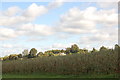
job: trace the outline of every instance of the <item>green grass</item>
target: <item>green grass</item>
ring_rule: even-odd
[[[117,75],[116,74],[112,74],[106,75],[102,74],[96,75],[98,74],[90,75],[61,75],[57,74],[45,73],[39,74],[41,73],[33,73],[31,74],[3,74],[3,76],[1,77],[6,78],[117,78]]]

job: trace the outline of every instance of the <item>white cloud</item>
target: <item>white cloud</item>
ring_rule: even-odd
[[[35,3],[31,4],[27,9],[20,11],[22,12],[18,15],[17,15],[19,8],[17,7],[12,7],[8,8],[8,10],[3,13],[0,17],[1,17],[0,20],[0,25],[3,26],[13,26],[17,24],[17,25],[20,24],[33,21],[34,20],[39,16],[43,15],[44,14],[48,12],[46,11],[48,11],[46,7],[41,5],[39,6],[36,4]],[[11,15],[13,16],[10,16]]]
[[[34,35],[43,36],[52,35],[54,32],[52,28],[46,25],[28,24],[30,23],[36,19],[37,17],[42,15],[48,12],[48,10],[52,9],[50,7],[54,5],[56,5],[55,8],[62,5],[64,3],[60,2],[52,2],[51,4],[50,2],[48,6],[38,5],[36,3],[32,3],[29,7],[23,10],[16,6],[10,7],[5,11],[2,11],[0,14],[0,26],[4,26],[4,28],[1,28],[0,31],[1,35],[0,33],[0,40],[6,40],[10,38],[14,38],[19,36],[19,37],[23,35],[25,36],[30,35]],[[8,27],[10,28],[7,28]]]
[[[39,35],[39,34],[44,35],[50,35],[54,33],[53,28],[49,27],[51,26],[41,25],[35,25],[33,32],[34,32]]]
[[[28,49],[28,47],[24,45],[22,45],[15,43],[17,44],[9,43],[2,43],[4,44],[0,44],[0,50],[1,48],[0,55],[1,56],[5,56],[11,54],[16,54],[23,53],[21,52],[25,49]]]
[[[11,44],[4,44],[0,47],[5,48],[13,48],[13,45]]]
[[[84,36],[80,38],[80,43],[89,44],[94,44],[98,43],[102,44],[106,42],[113,43],[117,43],[118,41],[118,29],[116,28],[111,28],[107,29],[103,28],[104,29],[101,29],[94,33],[90,35]],[[113,30],[110,30],[111,29]],[[107,30],[107,31],[106,32],[106,30]]]
[[[31,18],[27,18],[23,16],[15,16],[11,17],[5,16],[1,16],[0,23],[1,26],[9,26],[9,27],[13,26],[17,24],[18,25],[22,23],[30,22],[31,20]]]
[[[64,49],[71,46],[72,44],[73,43],[69,44],[58,43],[54,43],[52,46],[52,48],[59,49]]]
[[[14,28],[0,28],[0,40],[6,40],[15,38],[23,36],[29,37],[29,36],[33,37],[31,36],[39,36],[37,37],[48,36],[54,34],[54,32],[55,32],[53,27],[45,25],[34,24],[28,23],[29,24],[24,24],[16,26],[16,28],[12,29]]]
[[[45,37],[41,37],[31,36],[27,38],[29,39],[25,41],[36,41],[34,42],[39,41],[43,41],[47,39]]]
[[[72,35],[66,34],[62,33],[64,34],[61,33],[61,34],[58,35],[58,34],[55,35],[56,34],[53,34],[57,37],[57,39],[61,40],[62,39],[67,39]]]
[[[64,43],[66,44],[62,43],[55,43],[53,44],[48,46],[44,46],[42,47],[42,51],[52,50],[59,49],[66,49],[68,47],[72,47],[70,46],[76,43]]]
[[[35,18],[46,13],[47,13],[48,9],[44,6],[40,5],[39,7],[37,4],[34,3],[32,4],[24,11],[23,16],[28,17],[30,17],[34,19]]]
[[[17,34],[13,29],[5,28],[0,28],[0,40],[5,40],[11,38],[13,38],[17,36]]]
[[[97,2],[97,5],[101,7],[102,8],[106,9],[111,8],[117,8],[118,6],[118,2]]]
[[[98,10],[97,8],[93,7],[89,7],[84,10],[80,10],[79,8],[75,7],[73,9],[72,7],[69,11],[62,15],[60,21],[58,25],[61,30],[61,31],[65,32],[74,33],[84,33],[89,32],[87,31],[94,32],[96,30],[98,25],[104,26],[108,26],[108,27],[112,26],[112,27],[117,25],[118,20],[117,19],[118,16],[116,11],[115,9],[107,10],[102,10],[104,9]]]
[[[63,5],[64,1],[65,0],[56,0],[48,4],[48,8],[50,9],[57,8]]]
[[[0,47],[4,49],[8,48],[12,49],[13,48],[17,49],[15,48],[25,48],[27,46],[18,44],[6,43],[4,43],[0,45]]]
[[[34,35],[32,36],[38,36],[36,35],[41,36],[48,36],[53,34],[54,32],[54,28],[53,28],[50,26],[45,25],[35,24],[28,23],[28,24],[19,25],[18,27],[18,31],[22,31],[20,32],[24,34],[22,35],[32,35],[30,36]]]
[[[45,14],[50,10],[53,9],[50,7],[54,6],[54,8],[58,8],[57,7],[62,5],[64,3],[60,2],[52,2],[51,4],[50,2],[48,6],[38,5],[36,3],[32,3],[28,8],[23,10],[24,9],[20,9],[20,8],[16,6],[12,7],[9,7],[7,10],[0,13],[0,26],[9,26],[9,27],[13,26],[17,24],[17,25],[20,24],[31,22],[33,21],[38,17]]]
[[[5,16],[13,16],[19,13],[21,10],[19,7],[15,6],[11,7],[9,7],[6,12],[5,10],[3,13]]]

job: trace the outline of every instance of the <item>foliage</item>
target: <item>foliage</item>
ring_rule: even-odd
[[[66,48],[66,52],[65,50],[66,54],[75,53],[81,53],[78,51],[80,51],[79,47],[75,44],[70,47]]]
[[[32,58],[36,57],[37,51],[35,48],[32,48],[29,53],[28,58]]]
[[[93,50],[90,52],[93,53],[97,52],[97,51],[94,47]]]
[[[72,53],[71,52],[71,48],[66,48],[66,49],[65,53],[68,54]]]
[[[44,56],[43,52],[39,52],[37,55],[37,57],[42,56]]]
[[[3,66],[4,66],[2,70],[3,70],[3,74],[8,73],[30,73],[39,72],[37,73],[45,72],[50,73],[67,74],[71,74],[75,75],[84,74],[102,74],[100,73],[109,74],[113,74],[117,72],[118,72],[118,51],[115,51],[119,49],[120,49],[120,47],[115,47],[114,49],[110,49],[104,48],[99,51],[97,51],[94,49],[93,48],[93,52],[88,52],[84,49],[79,49],[80,54],[75,54],[77,53],[70,55],[71,53],[70,54],[65,56],[55,56],[47,57],[45,56],[41,58],[37,57],[32,59],[14,60],[10,61],[3,61]],[[32,48],[30,53],[34,52]],[[34,48],[35,52],[36,54],[37,52]],[[57,55],[56,53],[55,55]]]
[[[71,46],[71,48],[70,52],[73,53],[78,53],[79,51],[79,47],[75,44]]]
[[[45,51],[46,55],[48,53],[51,53],[56,54],[65,52],[65,50],[61,49],[63,50],[51,50]]]
[[[22,58],[23,57],[21,53],[20,55],[19,53],[18,58]]]
[[[23,56],[27,56],[29,54],[27,49],[26,49],[22,52]]]
[[[9,56],[5,56],[4,58],[3,56],[3,61],[9,60]]]
[[[9,60],[17,60],[18,59],[18,55],[16,54],[12,54],[10,55],[9,56]]]
[[[100,51],[103,51],[108,50],[106,47],[102,46],[100,49]]]

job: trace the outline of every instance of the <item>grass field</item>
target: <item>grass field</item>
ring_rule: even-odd
[[[45,73],[39,74],[41,73],[33,73],[31,74],[5,74],[1,77],[6,78],[117,78],[117,74],[112,74],[106,75],[102,74],[96,75],[98,74],[89,75],[91,74],[87,75],[89,74],[83,75],[84,74],[80,75],[61,75],[57,74]]]

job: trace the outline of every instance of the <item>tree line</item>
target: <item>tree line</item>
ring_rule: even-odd
[[[81,53],[86,54],[93,53],[101,51],[113,50],[114,49],[109,49],[103,46],[99,48],[101,49],[98,50],[94,48],[90,51],[89,51],[86,49],[80,49],[77,44],[73,44],[73,45],[70,46],[72,47],[69,47],[64,50],[63,49],[61,50],[50,50],[43,52],[45,53],[41,52],[38,52],[37,49],[33,48],[29,51],[26,49],[20,54],[11,54],[8,56],[7,56],[0,58],[0,60],[6,61],[7,60],[12,60],[25,59],[26,57],[26,59],[39,57],[50,56],[48,57],[53,56],[60,56],[61,52],[62,53],[66,55],[79,54],[83,54]],[[115,46],[115,49],[120,47],[117,43]]]
[[[66,50],[50,50],[43,52],[45,53],[39,52],[37,52],[37,50],[32,48],[30,51],[26,50],[25,49],[22,53],[23,56],[19,55],[19,57],[23,57],[21,58],[15,59],[17,60],[12,59],[12,56],[9,56],[8,60],[2,62],[2,72],[3,74],[12,73],[47,73],[64,74],[71,74],[75,75],[84,74],[115,74],[120,72],[120,62],[119,64],[120,59],[119,54],[120,46],[116,44],[113,49],[110,49],[103,46],[98,50],[97,51],[94,47],[91,51],[89,51],[86,49],[81,49],[75,44],[70,47],[65,49]],[[57,54],[65,52],[66,56],[60,56]],[[19,59],[23,59],[24,60],[19,60]]]

